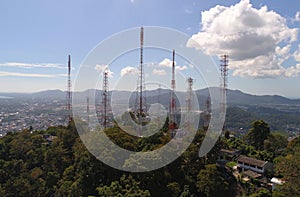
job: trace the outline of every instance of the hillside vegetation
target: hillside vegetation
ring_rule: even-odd
[[[4,137],[0,139],[0,196],[243,196],[247,196],[258,192],[255,187],[248,191],[234,179],[226,177],[216,166],[216,162],[220,148],[236,148],[241,150],[243,154],[262,159],[267,159],[276,162],[276,173],[285,178],[288,183],[284,185],[273,194],[279,196],[292,196],[289,194],[299,194],[299,180],[292,175],[300,173],[299,139],[295,140],[287,146],[287,142],[280,136],[269,134],[264,135],[265,141],[251,137],[244,140],[233,138],[227,139],[222,137],[206,157],[198,158],[198,151],[205,134],[204,130],[199,130],[193,142],[185,153],[172,163],[160,169],[143,173],[130,173],[117,170],[105,165],[88,152],[78,136],[73,122],[67,127],[51,127],[44,131],[31,131],[27,130],[17,133],[9,133]],[[167,136],[159,133],[149,138],[137,139],[127,134],[117,127],[106,130],[107,135],[118,144],[128,149],[145,151],[158,148],[169,140]],[[279,149],[283,147],[288,147],[284,153]],[[268,126],[263,123],[258,123],[258,126]],[[268,143],[268,141],[277,142],[277,144]],[[249,130],[250,137],[254,130]],[[260,144],[256,147],[256,139]],[[49,141],[49,136],[53,136]]]

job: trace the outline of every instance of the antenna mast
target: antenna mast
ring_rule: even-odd
[[[188,84],[188,88],[187,90],[188,94],[187,103],[187,113],[189,113],[190,115],[192,108],[192,90],[193,92],[192,88],[194,79],[193,80],[190,76],[187,80]]]
[[[187,125],[188,131],[191,131],[191,123],[195,121],[193,121],[192,106],[192,95],[193,91],[192,86],[193,86],[194,78],[193,80],[190,76],[187,80],[188,85],[187,94],[188,98],[187,96]]]
[[[141,27],[140,36],[140,87],[139,92],[140,90],[140,95],[139,112],[140,116],[142,115],[143,111],[143,46],[144,38],[143,27]]]
[[[138,88],[135,105],[135,110],[136,116],[138,120],[138,124],[141,125],[143,124],[143,120],[147,114],[147,112],[146,99],[143,91],[145,88],[145,82],[143,66],[143,54],[144,36],[144,29],[145,28],[141,27],[140,34],[140,60],[139,73],[138,84]]]
[[[175,90],[175,50],[173,50],[172,68],[172,72],[171,89],[172,89],[171,91],[170,108],[170,113],[169,124],[169,128],[172,132],[173,133],[175,129],[176,125],[176,123],[175,119],[176,119],[175,115],[176,107]]]
[[[206,108],[204,114],[204,127],[206,127],[206,129],[209,125],[211,114],[211,98],[212,97],[208,96],[206,102]]]
[[[72,99],[71,86],[71,58],[69,54],[68,57],[68,82],[67,97],[67,108],[68,118],[68,122],[70,123],[72,119],[71,112],[72,107],[71,104]]]
[[[108,72],[106,69],[103,74],[103,82],[102,99],[102,112],[101,114],[102,124],[105,130],[108,126],[109,121],[108,119],[108,115],[109,99],[109,91],[108,76]]]
[[[220,105],[221,109],[221,113],[225,114],[226,110],[226,98],[227,94],[228,80],[228,55],[226,54],[220,56],[221,60],[220,58],[221,65],[220,63],[221,78],[221,82],[220,87],[221,95],[220,100],[221,98]]]

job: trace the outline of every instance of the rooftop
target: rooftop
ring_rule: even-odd
[[[244,171],[243,174],[249,177],[256,178],[258,178],[262,176],[262,175],[251,170],[246,170],[248,171]]]
[[[254,165],[259,167],[263,167],[267,162],[268,161],[264,161],[249,157],[241,155],[242,156],[239,156],[237,161],[239,162],[246,163],[252,165]]]
[[[240,152],[237,150],[232,150],[224,149],[219,150],[224,153],[231,154],[237,154]]]

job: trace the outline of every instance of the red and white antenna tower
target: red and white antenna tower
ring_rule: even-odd
[[[68,117],[68,122],[70,123],[72,119],[71,111],[72,109],[72,104],[71,106],[72,99],[71,84],[71,58],[69,54],[68,59],[68,82],[67,97],[67,107],[66,105],[67,109]]]
[[[143,53],[144,35],[144,29],[145,28],[141,27],[140,34],[140,60],[139,73],[138,84],[138,88],[135,105],[135,112],[138,119],[138,124],[141,125],[143,124],[143,117],[146,116],[147,113],[146,98],[143,91],[145,90],[145,82],[143,66]]]
[[[176,114],[175,116],[176,110],[176,106],[175,89],[176,88],[175,81],[175,50],[173,50],[172,68],[172,74],[171,87],[172,91],[171,89],[170,107],[169,124],[169,129],[172,131],[174,131],[176,127]]]

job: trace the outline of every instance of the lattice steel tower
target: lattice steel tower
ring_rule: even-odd
[[[109,108],[110,104],[109,93],[108,74],[108,70],[106,69],[103,74],[103,81],[102,98],[102,104],[101,117],[101,121],[102,125],[104,128],[105,129],[108,127],[109,123]]]
[[[220,102],[221,114],[225,114],[226,112],[226,98],[227,94],[228,80],[228,56],[229,55],[225,54],[220,57],[221,65],[220,63],[221,78],[220,91],[221,93],[220,98]],[[223,126],[223,132],[225,128],[225,123]]]
[[[193,89],[192,89],[194,78],[193,80],[190,76],[187,80],[188,85],[187,94],[188,95],[187,98],[187,111],[189,114],[192,110],[192,97]]]
[[[193,80],[190,76],[187,80],[188,85],[187,92],[187,100],[186,98],[187,110],[186,114],[187,128],[189,132],[191,129],[191,123],[193,123],[194,122],[192,110],[193,109],[192,102],[192,96],[193,92],[192,85],[193,87],[194,78]]]
[[[145,82],[143,64],[143,53],[144,35],[144,29],[145,28],[141,27],[140,34],[140,61],[139,70],[138,87],[135,104],[135,109],[134,111],[139,125],[142,125],[147,114],[146,98],[144,94],[145,86]]]
[[[209,125],[210,120],[211,116],[211,98],[212,97],[208,96],[206,102],[206,108],[204,114],[204,127],[208,127]]]

